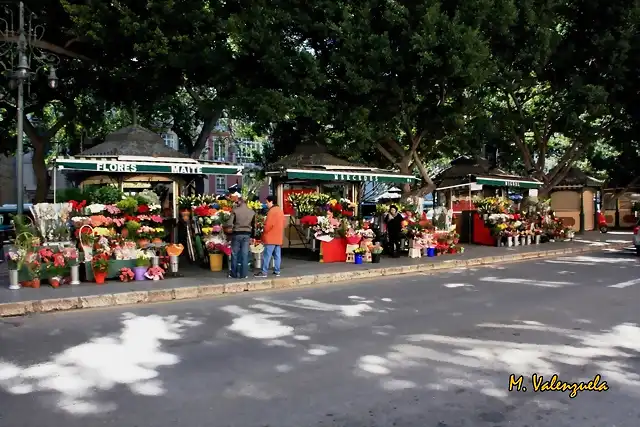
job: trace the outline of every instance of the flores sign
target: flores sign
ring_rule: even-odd
[[[204,172],[202,166],[187,165],[157,165],[141,164],[122,162],[96,162],[96,171],[113,172],[121,172],[125,173],[146,172],[166,173],[179,174],[203,174]]]
[[[357,181],[378,182],[380,177],[374,175],[352,174],[334,174],[334,181]]]

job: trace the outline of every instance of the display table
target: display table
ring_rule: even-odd
[[[347,246],[347,242],[345,238],[334,238],[331,242],[320,241],[320,262],[325,263],[346,262],[347,257],[346,250]]]

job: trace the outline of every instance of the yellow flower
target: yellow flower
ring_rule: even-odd
[[[204,235],[208,235],[212,233],[212,227],[203,227],[201,230]]]
[[[97,227],[93,229],[94,233],[94,234],[102,236],[109,236],[113,234],[112,231],[104,227]]]
[[[164,227],[157,227],[156,229],[155,227],[155,232],[158,233],[164,233],[165,231]]]
[[[337,204],[339,202],[335,199],[331,199],[329,203],[330,203],[331,206],[333,206]]]

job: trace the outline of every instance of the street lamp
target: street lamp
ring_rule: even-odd
[[[35,43],[43,38],[45,28],[41,25],[34,25],[35,15],[24,8],[24,4],[21,0],[18,4],[18,22],[16,26],[14,12],[11,7],[14,3],[5,3],[3,9],[5,18],[0,18],[0,64],[4,69],[4,74],[9,80],[9,90],[17,90],[15,106],[17,111],[16,183],[16,192],[17,214],[23,214],[24,199],[23,168],[24,104],[24,87],[26,83],[30,87],[31,80],[36,78],[39,71],[48,69],[48,86],[54,90],[58,85],[58,79],[55,66],[60,62],[58,57],[37,47]],[[34,61],[37,66],[33,71],[31,66]],[[5,96],[0,96],[0,100],[5,100]]]

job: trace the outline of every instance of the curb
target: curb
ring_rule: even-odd
[[[436,273],[457,268],[490,265],[496,263],[510,263],[540,258],[550,258],[570,254],[578,254],[603,250],[600,246],[577,248],[568,248],[489,257],[475,258],[467,260],[454,260],[434,263],[363,270],[292,277],[283,277],[265,280],[254,280],[168,289],[161,289],[146,291],[132,291],[112,294],[25,301],[10,303],[0,303],[0,317],[20,316],[35,313],[46,313],[82,309],[101,308],[128,305],[194,299],[246,292],[279,289],[287,289],[322,284],[330,284],[354,280],[407,274],[426,273]],[[611,244],[607,249],[623,249],[630,244]]]

